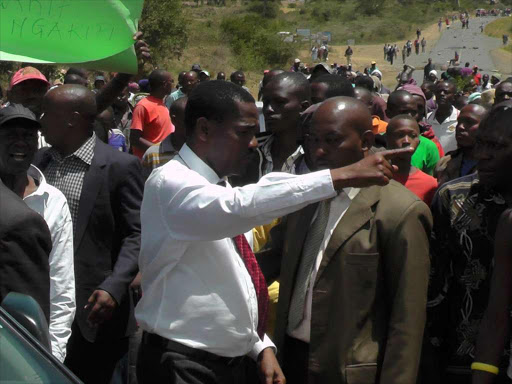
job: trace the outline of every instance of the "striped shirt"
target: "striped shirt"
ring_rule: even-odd
[[[154,145],[147,149],[142,159],[142,164],[144,168],[148,175],[155,169],[165,164],[171,160],[179,152],[174,147],[171,141],[171,134],[160,143]]]

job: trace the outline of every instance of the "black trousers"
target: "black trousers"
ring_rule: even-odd
[[[308,384],[308,371],[309,349],[309,344],[288,336],[286,336],[285,341],[284,350],[283,365],[282,369],[288,383],[293,384]]]
[[[84,338],[75,321],[72,326],[72,333],[68,342],[66,358],[64,364],[77,376],[86,384],[109,384],[111,380],[114,370],[117,364],[128,351],[129,337],[116,340],[96,341],[92,343]]]
[[[253,365],[249,358],[243,357],[229,358],[216,355],[202,350],[194,349],[161,337],[157,335],[144,332],[138,355],[137,366],[137,376],[138,384],[238,384],[255,383],[257,375]]]

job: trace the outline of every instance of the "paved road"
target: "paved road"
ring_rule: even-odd
[[[443,22],[443,32],[437,43],[430,52],[423,54],[415,55],[413,46],[413,52],[409,58],[407,58],[406,63],[417,68],[422,68],[426,65],[428,57],[431,57],[437,69],[448,64],[447,62],[454,57],[456,50],[460,56],[460,62],[462,66],[467,62],[471,62],[471,66],[477,65],[483,73],[491,73],[496,69],[490,51],[500,47],[502,43],[500,39],[490,37],[480,32],[480,26],[488,23],[497,19],[496,17],[483,17],[479,18],[470,18],[469,29],[462,29],[460,20],[452,24],[450,29],[447,30]],[[414,78],[420,85],[423,80],[423,70],[417,69],[414,73]],[[398,57],[397,64],[402,65],[401,57]]]

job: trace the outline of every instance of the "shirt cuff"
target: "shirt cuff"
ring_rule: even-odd
[[[265,334],[263,340],[259,340],[254,346],[247,356],[251,357],[254,361],[257,361],[259,355],[264,349],[268,348],[272,348],[275,354],[277,353],[277,349],[275,345],[269,337]]]

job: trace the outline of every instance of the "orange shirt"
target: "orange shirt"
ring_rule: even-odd
[[[162,142],[166,137],[175,130],[170,118],[169,112],[162,99],[159,99],[152,96],[148,96],[137,103],[133,113],[131,129],[140,130],[142,131],[142,138],[143,138],[155,144]],[[144,155],[143,151],[132,145],[133,154],[140,158]]]
[[[378,116],[374,115],[372,117],[372,124],[373,128],[372,130],[374,134],[380,134],[385,133],[387,129],[388,123],[380,119]]]

